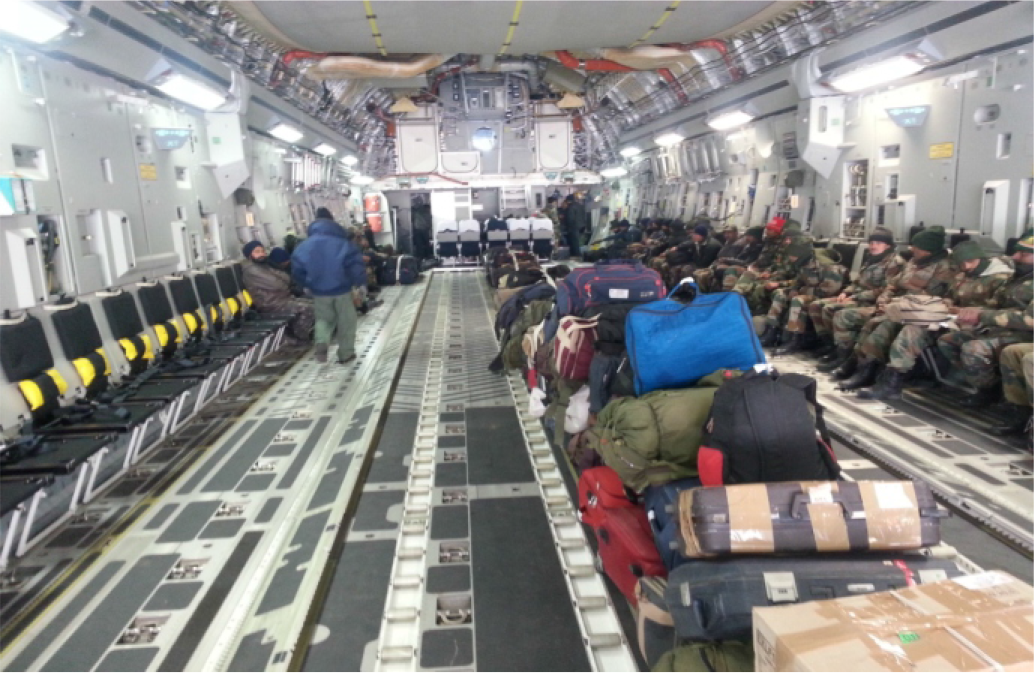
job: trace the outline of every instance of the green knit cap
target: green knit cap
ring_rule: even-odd
[[[964,262],[976,259],[986,259],[988,256],[986,251],[976,242],[971,240],[961,242],[952,249],[951,257],[955,264],[961,264]]]
[[[941,252],[944,249],[946,236],[943,227],[931,227],[917,233],[911,240],[911,245],[922,250],[933,253]]]
[[[801,226],[800,222],[794,219],[788,219],[785,224],[783,228],[783,233],[784,235],[792,231],[801,231]]]
[[[1034,252],[1034,228],[1031,228],[1023,233],[1016,245],[1016,250],[1022,252]]]

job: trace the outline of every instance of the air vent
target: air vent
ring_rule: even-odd
[[[798,159],[800,156],[796,142],[797,140],[796,133],[792,132],[783,134],[782,145],[782,151],[784,158],[792,160],[794,159]]]

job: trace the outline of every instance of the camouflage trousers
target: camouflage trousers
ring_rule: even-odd
[[[666,282],[669,288],[673,288],[686,278],[694,277],[695,266],[691,265],[678,265],[671,267],[666,270],[667,276],[662,276]]]
[[[869,359],[875,359],[881,362],[888,363],[892,346],[904,326],[888,319],[884,316],[876,316],[867,321],[860,331],[857,338],[856,352],[860,358]]]
[[[838,303],[835,298],[825,298],[823,299],[818,299],[810,303],[807,308],[809,318],[814,326],[816,333],[820,335],[832,335],[834,330],[834,325],[833,323],[835,316],[839,311],[850,308],[857,308],[862,305],[850,301],[842,303]]]
[[[876,311],[876,307],[858,307],[854,308],[846,308],[836,311],[832,320],[834,337],[837,347],[841,348],[852,349],[856,346],[865,327]]]
[[[731,290],[740,294],[745,298],[753,314],[760,315],[766,312],[771,296],[774,291],[765,289],[765,285],[770,281],[759,277],[758,273],[748,270],[738,276]],[[729,281],[728,271],[723,286]]]
[[[1028,343],[1008,345],[1001,350],[999,363],[1004,396],[1008,402],[1022,406],[1034,406],[1034,347]]]
[[[785,329],[789,332],[797,334],[802,334],[806,333],[809,319],[809,310],[811,305],[815,302],[821,300],[811,295],[805,294],[798,294],[790,300],[789,308],[786,320]],[[784,290],[778,290],[773,296],[773,307],[776,301],[775,297]]]
[[[968,383],[976,388],[985,389],[994,387],[998,381],[998,368],[996,362],[1001,351],[1007,346],[1020,343],[1029,343],[1030,335],[1019,332],[992,335],[979,334],[972,330],[966,329],[950,332],[942,336],[937,342],[938,349],[951,363],[953,368],[960,369],[964,374]]]
[[[693,275],[698,285],[703,291],[708,292],[731,291],[743,267],[720,265],[694,271]],[[730,277],[729,286],[725,287],[725,278]]]
[[[722,281],[721,290],[729,292],[734,290],[742,275],[753,273],[753,272],[748,271],[747,267],[739,266],[733,266],[726,269],[722,276]]]
[[[940,331],[930,331],[926,326],[916,325],[899,326],[899,332],[889,348],[888,366],[901,372],[910,371],[915,365],[924,349],[934,344]],[[876,331],[884,329],[882,324]],[[884,325],[892,321],[887,320]]]

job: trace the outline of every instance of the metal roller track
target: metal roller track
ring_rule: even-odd
[[[1028,556],[1034,555],[1034,537],[1030,487],[1022,484],[1031,477],[1015,469],[1012,464],[1028,456],[1018,449],[1012,449],[991,438],[983,442],[962,438],[885,402],[862,400],[853,394],[838,391],[829,377],[815,373],[814,364],[797,358],[772,358],[778,368],[811,376],[817,380],[820,400],[826,410],[825,419],[831,433],[838,439],[895,473],[927,482],[944,503],[961,515],[975,521]]]

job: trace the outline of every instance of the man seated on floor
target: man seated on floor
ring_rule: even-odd
[[[272,264],[262,244],[258,241],[252,241],[243,246],[244,261],[243,266],[244,285],[252,297],[254,309],[261,313],[293,315],[288,327],[291,337],[301,342],[307,343],[312,341],[315,321],[314,306],[312,300],[296,296],[295,289],[288,273]]]
[[[744,235],[734,239],[737,232],[736,227],[729,226],[723,233],[725,244],[720,250],[716,260],[709,268],[698,269],[693,275],[702,291],[707,292],[722,291],[725,272],[731,267],[746,267],[754,263],[760,254],[762,247],[762,239],[764,235],[764,227],[759,226],[749,228],[745,231]]]

